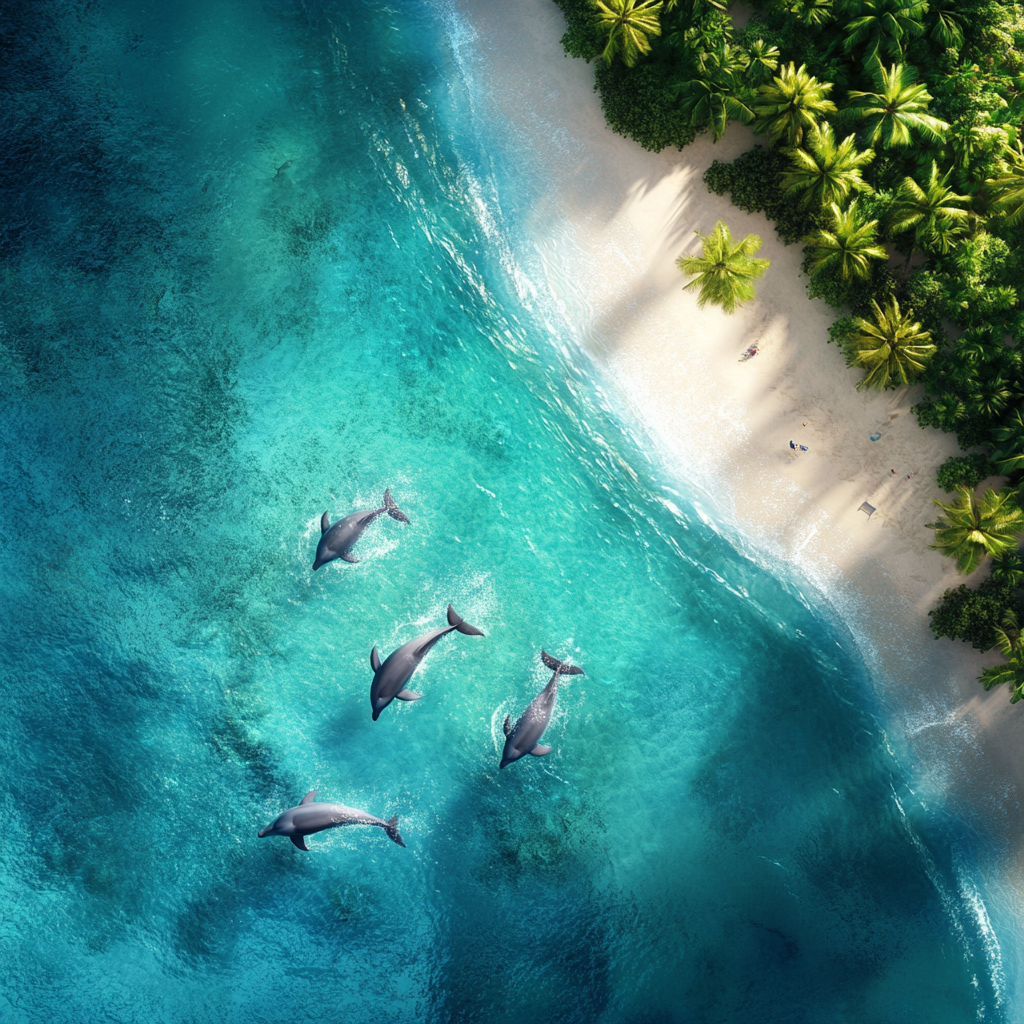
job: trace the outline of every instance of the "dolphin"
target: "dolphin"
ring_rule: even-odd
[[[500,764],[501,769],[528,754],[541,757],[551,752],[552,746],[539,746],[538,742],[550,722],[556,701],[560,675],[584,674],[582,669],[557,660],[542,650],[541,658],[545,666],[553,670],[553,676],[543,690],[535,697],[513,728],[510,723],[510,716],[506,716],[502,727],[506,738]]]
[[[404,688],[424,657],[441,638],[454,630],[467,635],[484,636],[483,632],[462,620],[450,604],[447,610],[448,627],[433,630],[405,644],[390,654],[382,664],[376,646],[371,650],[370,660],[374,673],[370,694],[373,720],[377,720],[382,711],[396,698],[405,701],[420,700],[420,695]]]
[[[358,559],[351,555],[350,550],[356,544],[366,527],[379,516],[385,513],[395,520],[408,524],[409,520],[401,511],[391,497],[389,489],[385,489],[382,508],[352,513],[331,525],[328,511],[324,512],[321,518],[321,536],[312,568],[314,572],[321,566],[339,558],[350,563],[358,563]]]
[[[406,847],[397,829],[397,816],[385,821],[364,811],[337,804],[314,802],[317,794],[315,790],[306,794],[298,806],[286,810],[271,824],[257,833],[259,838],[274,835],[287,836],[296,847],[305,851],[309,850],[304,838],[311,834],[335,827],[358,824],[378,826],[384,829],[390,839],[400,846]]]

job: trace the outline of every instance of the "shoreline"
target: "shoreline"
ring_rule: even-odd
[[[705,189],[702,176],[713,160],[731,161],[758,141],[748,128],[732,123],[718,144],[703,135],[683,151],[650,152],[607,129],[589,64],[567,57],[559,46],[565,19],[551,0],[459,0],[463,14],[476,36],[464,45],[487,67],[488,87],[480,115],[498,122],[550,184],[525,216],[552,293],[570,322],[582,326],[589,353],[617,387],[622,401],[662,446],[667,463],[717,496],[757,550],[779,556],[816,584],[850,618],[888,718],[900,729],[914,767],[952,810],[996,837],[1005,854],[999,886],[1008,911],[1024,910],[1024,757],[1024,719],[1004,686],[987,694],[976,681],[983,667],[1001,658],[931,634],[927,614],[947,588],[983,578],[958,576],[954,562],[929,549],[935,498],[951,500],[935,483],[935,469],[959,450],[954,436],[919,426],[911,411],[924,389],[863,393],[854,390],[862,371],[847,368],[838,347],[826,343],[828,326],[840,314],[807,295],[799,245],[784,246],[763,214],[747,214]],[[699,309],[674,261],[720,219],[737,235],[758,234],[771,267],[759,283],[757,300],[729,317],[716,308]],[[738,358],[754,340],[762,348],[746,363]],[[787,446],[791,438],[811,449],[796,456]],[[878,509],[870,518],[858,509],[864,500]]]

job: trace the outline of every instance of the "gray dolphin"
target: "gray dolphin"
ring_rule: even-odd
[[[447,611],[448,627],[433,630],[407,643],[393,651],[382,664],[376,646],[372,649],[370,660],[375,673],[371,686],[372,717],[375,722],[381,713],[395,698],[405,701],[420,700],[420,695],[404,688],[423,658],[442,637],[455,630],[467,635],[484,636],[483,632],[462,620],[449,604]]]
[[[385,489],[382,507],[375,510],[368,510],[353,513],[331,525],[328,511],[324,512],[321,518],[321,536],[312,568],[314,572],[321,566],[339,558],[350,563],[358,563],[358,559],[351,555],[350,550],[358,541],[366,527],[379,516],[385,513],[395,520],[408,524],[409,520],[401,511],[391,497],[389,489]]]
[[[383,828],[391,840],[400,846],[406,847],[397,829],[397,816],[385,821],[366,812],[339,804],[314,803],[318,791],[311,791],[302,800],[299,805],[286,810],[270,825],[258,833],[259,838],[274,835],[287,836],[297,848],[308,852],[305,836],[331,828],[357,824],[377,826]]]
[[[582,669],[557,660],[542,650],[541,657],[543,663],[555,673],[543,690],[535,697],[513,728],[510,724],[510,716],[506,716],[503,726],[506,739],[500,764],[501,769],[528,754],[542,756],[549,753],[553,747],[537,745],[539,740],[550,722],[557,698],[558,682],[561,675],[584,674]]]

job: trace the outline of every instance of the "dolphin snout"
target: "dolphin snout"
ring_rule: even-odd
[[[261,830],[258,833],[258,838],[264,838],[266,835],[268,831],[266,828]]]

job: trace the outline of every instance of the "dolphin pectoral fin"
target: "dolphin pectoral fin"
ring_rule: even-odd
[[[421,695],[407,689],[404,689],[396,695],[397,699],[404,701],[413,701],[421,699]]]
[[[309,849],[305,842],[305,836],[296,836],[294,835],[290,837],[292,842],[298,849],[309,852]]]
[[[371,652],[370,659],[371,666],[375,672],[381,667],[381,661],[376,646],[374,646]]]
[[[322,535],[327,532],[330,526],[329,512],[325,511],[321,518],[320,526]]]
[[[339,558],[349,563],[355,564],[361,561],[355,557],[349,552],[346,551],[339,555]]]
[[[511,733],[510,715],[507,715],[504,721],[503,726],[504,734],[507,738]]]
[[[305,805],[314,801],[318,791],[314,790],[306,794],[300,802],[300,806]]]
[[[553,748],[550,746],[543,746],[537,745],[529,753],[535,756],[543,756],[551,752]]]

